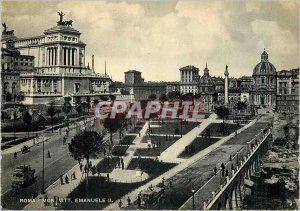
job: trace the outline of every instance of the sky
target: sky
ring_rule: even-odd
[[[43,31],[54,26],[59,19],[57,11],[64,11],[64,20],[73,20],[73,27],[81,32],[81,41],[86,42],[86,62],[91,63],[92,53],[95,57],[95,69],[97,73],[104,73],[104,64],[106,59],[107,67],[107,73],[112,76],[113,80],[124,81],[124,72],[130,70],[139,70],[146,81],[179,81],[179,68],[189,65],[194,65],[200,69],[200,75],[202,75],[206,62],[212,76],[224,76],[225,65],[229,65],[230,76],[235,77],[246,75],[252,75],[253,68],[260,60],[260,56],[265,48],[269,55],[269,61],[274,64],[277,70],[299,68],[299,5],[297,0],[275,1],[195,1],[176,1],[172,0],[160,1],[155,0],[147,1],[133,1],[60,1],[12,2],[6,1],[2,2],[2,22],[6,22],[9,31],[14,29],[17,38],[42,35]]]

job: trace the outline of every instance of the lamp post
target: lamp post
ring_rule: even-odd
[[[42,173],[42,188],[41,193],[44,194],[45,194],[44,185],[44,159],[45,155],[44,146],[44,141],[46,140],[43,140],[43,153],[42,162],[43,166],[42,164],[43,168]]]
[[[194,198],[196,197],[194,197],[195,193],[195,190],[192,190],[192,210],[195,210],[195,202]]]

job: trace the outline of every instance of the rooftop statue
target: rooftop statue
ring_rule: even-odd
[[[14,30],[9,31],[7,30],[8,26],[7,28],[5,21],[3,24],[2,22],[2,27],[3,25],[4,29],[2,33],[5,35],[13,35],[14,34]]]
[[[65,15],[62,11],[60,12],[56,12],[59,14],[60,18],[58,22],[57,23],[58,25],[67,26],[72,26],[72,22],[74,22],[72,20],[64,21],[63,20],[63,16],[65,16]]]
[[[4,28],[3,32],[6,32],[7,28],[5,21],[3,24],[2,22],[2,25]]]
[[[60,18],[59,23],[62,23],[63,21],[63,16],[65,15],[62,11],[60,12],[56,12],[59,14]]]

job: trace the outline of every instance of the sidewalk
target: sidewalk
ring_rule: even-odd
[[[42,200],[38,200],[43,198],[47,195],[48,199],[53,199],[54,195],[56,197],[63,198],[67,198],[68,195],[85,179],[85,175],[80,171],[80,167],[79,164],[75,165],[75,166],[62,176],[63,180],[63,184],[61,184],[61,182],[60,178],[58,179],[51,185],[45,190],[45,195],[40,195],[36,198],[35,202],[29,203],[26,207],[22,208],[28,210],[33,210],[50,209],[55,210],[55,207],[51,205],[47,206],[46,207]],[[103,158],[99,159],[91,159],[92,165],[97,165],[102,159]],[[65,184],[65,179],[66,175],[68,176],[69,180],[69,184]],[[71,175],[75,172],[76,179],[71,179]],[[84,165],[86,164],[86,160],[83,164]]]
[[[207,121],[203,121],[198,127],[196,127],[186,134],[172,145],[163,152],[161,154],[159,158],[159,159],[164,161],[165,162],[170,162],[176,159],[185,148],[187,146],[193,142],[195,138],[211,124],[217,117],[217,115],[215,114],[211,114],[208,119],[205,120]]]

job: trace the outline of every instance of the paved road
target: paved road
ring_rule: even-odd
[[[42,182],[42,158],[43,154],[42,145],[40,142],[39,146],[35,146],[31,147],[31,151],[27,153],[23,154],[19,152],[17,158],[14,158],[13,154],[8,154],[2,155],[1,166],[2,164],[1,180],[2,196],[2,200],[5,204],[8,209],[20,209],[27,205],[27,203],[21,203],[20,199],[34,198],[41,192]],[[55,181],[63,174],[72,168],[77,163],[69,154],[68,146],[62,144],[62,138],[55,133],[49,140],[45,142],[45,189]],[[13,192],[11,189],[12,177],[14,169],[21,165],[31,165],[32,168],[36,170],[36,175],[37,177],[35,182],[29,186],[18,191]],[[119,136],[118,132],[113,135],[114,144],[117,144]],[[74,128],[69,134],[70,139],[76,134],[76,130]],[[47,158],[47,153],[49,150],[51,154],[51,158]],[[108,134],[103,140],[109,140]]]

